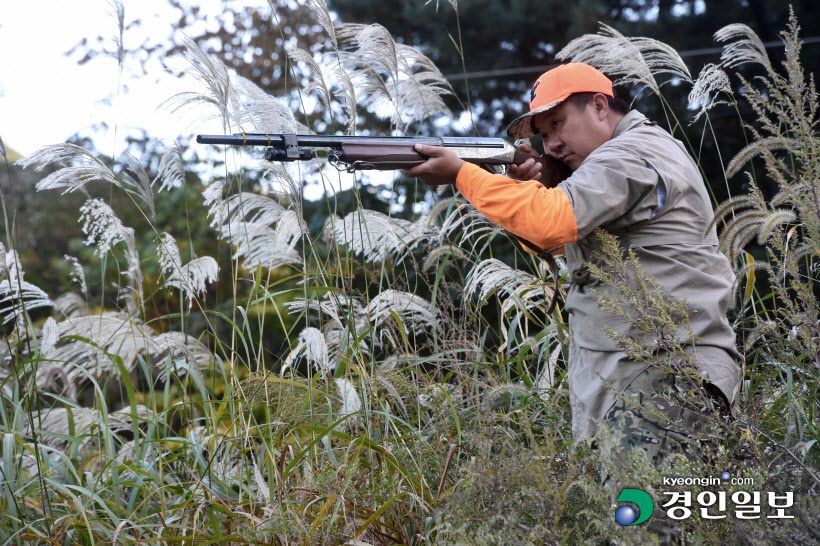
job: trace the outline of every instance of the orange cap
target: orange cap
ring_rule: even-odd
[[[531,118],[556,106],[562,102],[573,93],[588,92],[601,93],[614,98],[612,81],[597,69],[585,63],[568,63],[552,69],[542,74],[535,83],[532,88],[530,96],[530,111],[511,122],[507,128],[507,134],[515,140],[529,137],[535,134],[532,127]]]

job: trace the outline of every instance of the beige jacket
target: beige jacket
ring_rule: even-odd
[[[727,258],[718,251],[714,226],[708,230],[714,213],[700,171],[681,143],[637,111],[630,111],[617,125],[613,138],[591,153],[574,173],[553,190],[534,182],[519,183],[466,164],[459,173],[457,185],[466,198],[490,219],[518,236],[548,248],[565,243],[566,258],[572,282],[565,300],[570,317],[571,346],[569,368],[570,396],[573,408],[573,427],[576,441],[594,434],[597,424],[615,400],[615,392],[623,389],[646,367],[642,363],[630,362],[603,329],[608,326],[623,335],[641,339],[643,335],[629,322],[598,307],[599,291],[611,291],[615,288],[601,286],[591,278],[583,263],[592,259],[596,244],[589,235],[600,227],[618,236],[625,248],[632,247],[644,268],[672,298],[688,301],[694,356],[702,376],[721,390],[732,404],[736,402],[741,376],[733,331],[726,317],[734,276]]]
[[[718,249],[715,227],[709,228],[713,215],[711,202],[698,168],[681,143],[636,111],[631,111],[618,124],[612,139],[594,151],[574,173],[558,187],[568,195],[576,220],[578,241],[565,246],[572,283],[566,299],[566,309],[571,315],[571,334],[585,361],[570,362],[570,389],[576,404],[586,406],[593,423],[585,423],[582,415],[574,421],[575,437],[592,435],[595,417],[601,417],[615,400],[607,384],[619,391],[645,368],[605,354],[590,362],[589,352],[610,353],[619,351],[617,345],[602,329],[609,327],[619,333],[651,344],[632,323],[599,308],[597,290],[617,294],[616,288],[598,285],[582,264],[592,259],[596,244],[589,236],[598,226],[618,236],[624,247],[633,249],[643,268],[673,298],[687,301],[695,360],[702,376],[721,390],[734,407],[742,378],[734,331],[726,318],[734,277],[729,261]]]

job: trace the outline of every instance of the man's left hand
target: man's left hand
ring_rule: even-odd
[[[402,174],[409,177],[416,177],[421,179],[424,183],[435,186],[455,183],[456,178],[460,169],[465,162],[461,159],[452,151],[440,146],[429,146],[420,144],[416,144],[413,149],[420,154],[428,157],[427,161],[410,169],[402,170]]]

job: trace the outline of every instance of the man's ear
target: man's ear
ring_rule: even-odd
[[[606,95],[600,93],[596,93],[592,99],[592,104],[595,113],[599,120],[604,120],[607,116],[609,112],[609,104]]]

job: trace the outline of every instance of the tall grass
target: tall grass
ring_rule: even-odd
[[[200,242],[155,224],[156,205],[186,179],[180,151],[170,147],[152,178],[136,158],[125,155],[114,169],[77,146],[56,145],[30,155],[20,165],[50,167],[37,190],[85,193],[87,201],[77,216],[98,260],[119,266],[117,309],[97,305],[79,294],[54,295],[23,280],[18,251],[10,240],[0,254],[2,316],[9,329],[2,343],[0,538],[6,543],[78,544],[149,542],[289,544],[552,543],[654,539],[643,529],[630,534],[613,523],[610,492],[598,484],[599,455],[587,445],[573,445],[565,380],[566,326],[560,310],[547,314],[550,296],[565,283],[524,253],[501,261],[510,240],[459,197],[446,199],[411,222],[360,207],[340,218],[328,200],[328,219],[321,232],[310,232],[304,213],[303,180],[319,180],[329,194],[351,182],[320,159],[308,166],[264,164],[264,192],[249,192],[233,171],[206,181],[199,205],[207,209],[213,236],[233,252],[229,267],[198,253]],[[818,541],[817,460],[817,316],[814,294],[817,156],[814,88],[800,71],[798,30],[794,20],[783,37],[789,46],[785,77],[767,66],[766,93],[748,95],[761,118],[753,146],[786,193],[777,203],[765,203],[757,191],[717,209],[728,251],[737,255],[754,227],[772,260],[743,269],[747,288],[762,267],[772,285],[739,299],[738,331],[751,319],[754,334],[743,338],[747,362],[743,411],[725,448],[706,466],[689,468],[691,476],[713,475],[716,468],[754,477],[756,490],[795,491],[794,521],[693,520],[681,523],[688,540],[736,542]],[[322,104],[323,120],[353,132],[364,122],[362,111],[385,119],[394,130],[411,134],[429,117],[446,111],[442,96],[453,91],[429,59],[394,40],[380,25],[335,25],[322,0],[306,2],[328,38],[316,52],[288,50],[303,101],[300,113],[233,73],[189,39],[185,56],[202,88],[169,99],[168,108],[215,117],[227,132],[303,132],[314,120],[310,96]],[[638,83],[661,93],[655,79],[669,59],[682,63],[669,46],[633,39],[629,58],[645,68]],[[93,194],[126,195],[155,236],[147,256],[109,203]],[[287,334],[289,350],[272,354],[259,336],[271,322]],[[659,471],[635,461],[633,478],[638,486],[659,488]],[[595,65],[609,48],[585,48],[583,38],[571,50]],[[713,73],[704,73],[694,86],[715,107]],[[608,29],[586,43],[627,39]],[[228,295],[214,288],[219,277],[231,279]],[[776,158],[775,152],[786,149],[792,162]],[[91,272],[79,264],[85,287]],[[723,68],[739,62],[734,52]],[[172,309],[159,317],[151,309]]]

